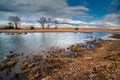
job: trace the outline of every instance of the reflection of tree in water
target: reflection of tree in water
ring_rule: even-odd
[[[21,52],[24,48],[24,41],[22,36],[18,35],[6,35],[6,37],[5,37],[2,35],[0,35],[1,36],[0,39],[0,60],[4,58],[4,56],[10,52],[11,51],[15,52],[19,52],[20,51]]]
[[[0,54],[2,54],[4,52],[2,48],[4,45],[3,46],[3,41],[1,37],[0,38]]]
[[[50,47],[54,41],[52,40],[54,40],[53,37],[55,36],[51,36],[51,35],[47,33],[48,34],[44,33],[41,33],[41,46],[44,47]]]
[[[23,37],[20,35],[16,35],[18,34],[14,35],[13,35],[9,37],[9,41],[8,42],[11,46],[13,49],[13,51],[17,51],[18,52],[23,50],[24,49],[24,45],[25,41]]]
[[[44,47],[47,45],[47,41],[45,40],[47,40],[45,34],[46,33],[41,33],[41,39],[40,37],[41,45],[39,46]]]
[[[3,41],[4,41],[2,37],[0,37],[0,62],[3,58],[4,55],[5,57],[5,53],[6,51],[4,47],[5,47],[5,45]],[[0,34],[0,36],[1,36],[1,35]]]
[[[47,47],[48,49],[51,45],[53,40],[52,39],[51,34],[50,36],[51,32],[50,34],[48,33],[32,33],[28,36],[27,37],[25,43],[24,47],[25,45],[27,47],[29,51],[26,52],[31,53],[38,53],[46,49]]]

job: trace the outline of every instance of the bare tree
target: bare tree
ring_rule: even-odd
[[[51,25],[51,18],[48,18],[47,21],[47,27],[48,29]]]
[[[39,23],[40,23],[43,29],[45,28],[45,25],[47,21],[46,17],[41,17],[40,20],[36,21]]]
[[[56,19],[54,22],[55,28],[56,30],[58,26],[56,25],[58,25],[58,21]]]
[[[13,24],[14,24],[15,28],[17,29],[18,28],[18,24],[19,24],[21,20],[20,19],[18,16],[9,16],[8,20]]]

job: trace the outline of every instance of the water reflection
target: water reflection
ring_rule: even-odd
[[[14,51],[20,53],[39,53],[39,52],[47,49],[48,48],[56,46],[61,48],[65,48],[69,46],[70,45],[78,43],[83,43],[87,41],[88,40],[93,39],[97,37],[103,37],[108,35],[108,33],[53,33],[50,32],[46,33],[29,33],[25,35],[24,34],[20,35],[16,34],[12,35],[13,34],[6,35],[8,34],[2,33],[0,35],[0,57],[10,52],[10,51]]]

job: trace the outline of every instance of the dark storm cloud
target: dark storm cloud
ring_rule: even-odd
[[[0,11],[9,12],[13,12],[17,10],[14,9],[9,7],[3,6],[5,5],[0,5]]]
[[[89,11],[89,9],[84,6],[70,7],[68,5],[66,1],[67,0],[2,0],[0,3],[0,14],[2,14],[2,18],[5,14],[5,16],[10,14],[8,14],[9,11],[9,13],[14,15],[15,14],[21,16],[37,16],[35,17],[42,16],[47,16],[56,18],[57,17],[71,17],[78,14],[83,14]]]
[[[12,5],[12,0],[10,1],[11,0],[7,1],[9,0],[4,1],[6,0],[1,0],[0,3],[0,11],[9,12],[17,11],[13,8],[15,7]]]
[[[18,3],[17,1],[13,0],[4,0],[0,2],[0,11],[3,12],[1,11],[8,12],[15,12],[24,10],[24,7],[29,6],[31,5],[29,3],[25,4],[27,3]]]

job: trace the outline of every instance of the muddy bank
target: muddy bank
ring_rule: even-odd
[[[79,44],[73,45],[72,45],[66,49],[63,49],[55,48],[51,50],[45,51],[44,52],[40,54],[28,55],[24,54],[20,54],[12,53],[6,56],[5,60],[0,63],[0,80],[92,80],[108,80],[110,79],[115,80],[119,80],[120,78],[120,40],[111,41],[107,41],[101,40],[98,42],[94,41],[89,41],[86,43],[91,44],[96,44],[97,47],[92,49],[88,49],[86,45]]]
[[[120,34],[118,33],[113,33],[111,37],[112,38],[120,39]]]

